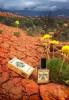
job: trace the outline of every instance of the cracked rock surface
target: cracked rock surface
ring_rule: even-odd
[[[40,46],[40,42],[38,38],[38,37],[33,38],[35,37],[27,36],[27,35],[25,31],[19,29],[20,35],[19,37],[14,36],[13,33],[16,32],[16,28],[9,27],[2,24],[0,24],[0,29],[4,31],[2,32],[4,33],[0,34],[0,100],[69,100],[69,87],[66,87],[66,86],[53,83],[51,83],[43,85],[38,85],[36,81],[34,81],[34,79],[36,76],[36,74],[30,77],[30,79],[26,79],[22,77],[16,73],[12,71],[9,69],[8,68],[7,64],[9,60],[13,58],[15,56],[21,60],[24,61],[30,65],[36,68],[39,67],[40,58],[42,55],[44,51],[43,48],[38,46],[39,44]]]

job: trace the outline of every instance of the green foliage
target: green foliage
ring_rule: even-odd
[[[0,23],[2,23],[9,26],[13,26],[13,22],[17,19],[14,17],[8,17],[0,16]]]
[[[65,84],[69,85],[68,81],[69,79],[69,63],[68,65],[65,61],[64,64],[63,61],[59,58],[53,58],[49,60],[48,59],[47,65],[50,70],[50,78],[52,82],[54,82],[65,83]],[[60,69],[62,64],[63,63],[62,69],[60,73]],[[66,83],[66,82],[67,82],[68,83]]]
[[[6,16],[0,16],[0,23],[2,23],[6,25],[15,27],[20,28],[27,30],[28,34],[34,36],[32,35],[37,35],[50,32],[51,31],[55,31],[55,29],[58,30],[64,27],[63,25],[64,25],[65,22],[66,24],[65,20],[60,18],[61,19],[57,18],[49,17],[50,16],[46,17],[28,17],[20,18],[12,16],[9,17],[9,16],[4,17]],[[63,40],[64,41],[69,40],[69,30],[67,30],[69,29],[65,30],[62,34],[61,31],[59,31],[60,35],[59,33],[58,37],[56,37],[56,39]],[[55,33],[56,35],[56,32]]]
[[[33,36],[40,34],[42,34],[46,32],[40,27],[33,26],[33,28],[29,27],[30,28],[26,28],[26,30],[28,34],[28,35]]]
[[[26,27],[32,27],[33,25],[33,20],[29,18],[25,18],[27,19],[22,20],[22,25]]]
[[[18,36],[20,36],[20,32],[14,32],[14,36],[20,37]]]
[[[65,31],[60,34],[58,38],[63,41],[69,41],[69,29],[66,29]]]
[[[55,26],[55,22],[54,18],[49,17],[48,20],[48,26],[50,27],[54,27]]]
[[[3,23],[4,21],[4,17],[2,16],[0,16],[0,23]]]
[[[30,26],[30,28],[27,28],[26,30],[28,34],[28,35],[33,36],[34,36],[33,30]]]
[[[58,27],[63,27],[65,21],[62,19],[56,19],[55,21],[55,25]]]

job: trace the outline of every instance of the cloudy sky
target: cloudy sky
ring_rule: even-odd
[[[58,8],[65,8],[69,9],[69,0],[0,0],[0,8],[10,9],[8,8],[13,9],[11,8],[18,9],[27,9],[40,10],[54,10]]]

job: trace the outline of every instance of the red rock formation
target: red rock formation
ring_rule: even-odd
[[[55,84],[53,83],[49,83],[51,84],[41,85],[40,88],[40,94],[43,100],[69,100],[69,92],[68,88],[63,85]]]

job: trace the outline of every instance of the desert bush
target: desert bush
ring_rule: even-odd
[[[20,37],[18,36],[20,36],[20,32],[14,32],[14,36]]]
[[[64,23],[64,22],[63,18],[62,20],[60,19],[56,19],[55,21],[55,25],[57,25],[57,27],[63,27]]]
[[[30,27],[28,28],[26,28],[26,32],[27,30],[28,35],[33,36],[34,36],[34,33],[32,28]]]
[[[34,26],[32,27],[26,28],[26,30],[28,34],[28,35],[35,36],[36,35],[45,33],[45,31],[41,28],[43,27],[38,27]]]
[[[65,31],[60,34],[58,38],[63,41],[69,41],[69,29],[66,29]]]
[[[26,27],[32,27],[33,25],[33,20],[28,18],[24,18],[26,19],[22,20],[22,25]]]
[[[17,19],[18,21],[18,19],[14,17],[10,17],[0,16],[0,23],[2,23],[9,26],[15,26],[14,23]]]
[[[65,84],[69,85],[69,64],[65,62],[64,63],[63,62],[62,59],[58,58],[53,58],[49,60],[48,59],[47,65],[50,70],[50,80],[53,82],[65,83]],[[61,73],[60,71],[61,65],[62,67]],[[63,64],[62,66],[62,62]]]

